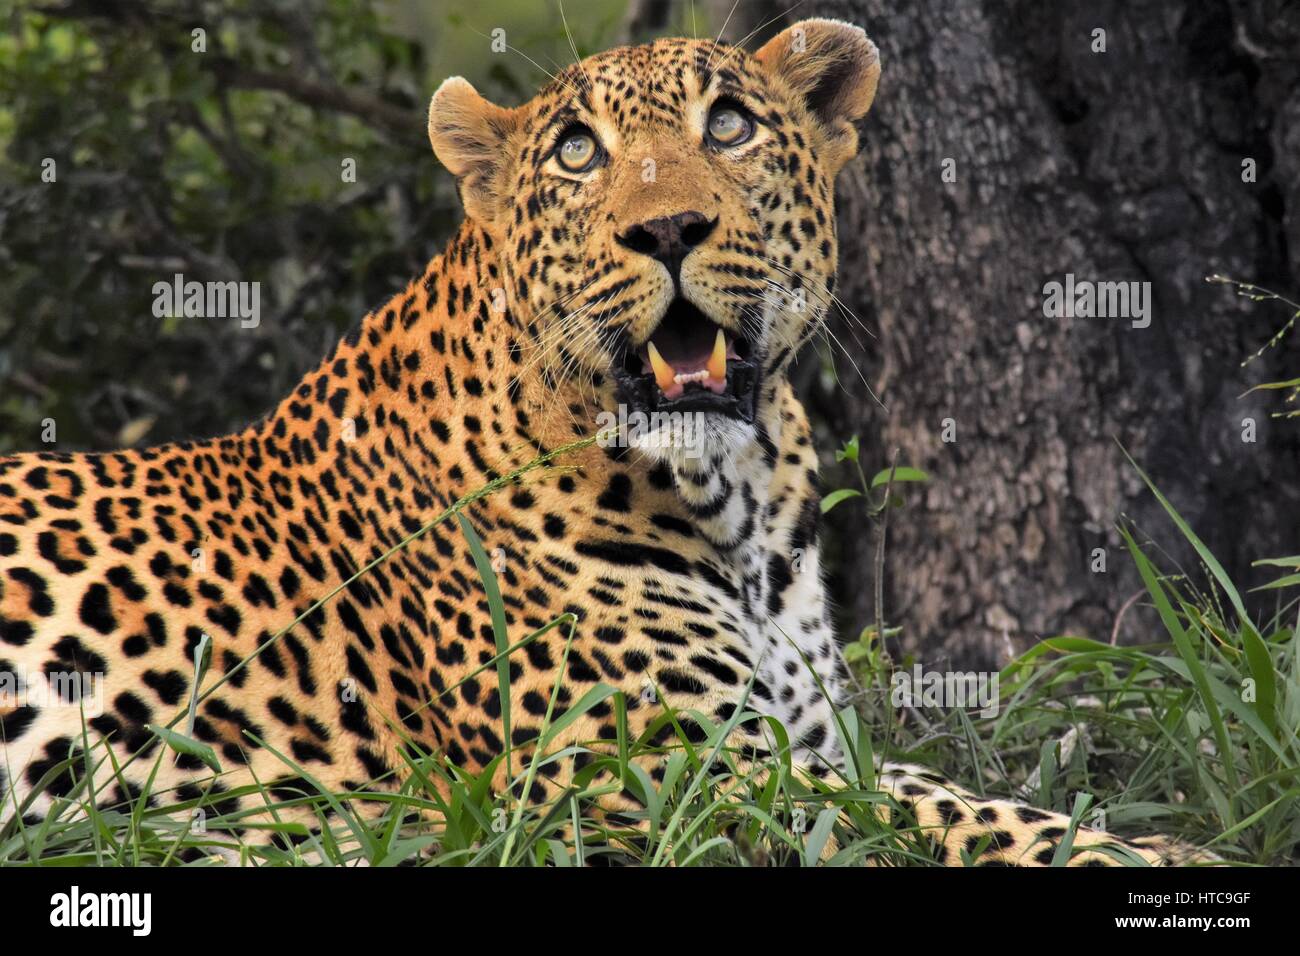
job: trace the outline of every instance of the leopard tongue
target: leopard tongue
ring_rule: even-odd
[[[668,399],[680,397],[688,383],[698,383],[716,394],[721,394],[726,389],[727,364],[729,348],[725,333],[718,329],[713,348],[703,367],[697,367],[699,362],[679,361],[680,370],[665,360],[653,341],[647,343],[647,355],[648,363],[663,396]]]

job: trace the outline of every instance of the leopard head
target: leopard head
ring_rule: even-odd
[[[525,363],[553,389],[577,388],[595,399],[591,406],[612,413],[619,406],[666,426],[675,412],[704,421],[706,441],[727,444],[751,441],[772,383],[823,322],[834,282],[837,257],[833,178],[859,147],[854,122],[866,114],[874,98],[880,69],[877,49],[858,26],[815,18],[791,26],[754,53],[709,40],[667,39],[592,56],[564,70],[532,100],[514,109],[494,105],[458,76],[443,83],[430,103],[429,134],[437,157],[456,176],[466,213],[493,238],[505,276],[501,293],[526,329],[532,353]],[[669,456],[682,450],[650,428],[642,448]]]

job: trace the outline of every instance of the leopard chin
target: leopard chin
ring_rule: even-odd
[[[668,421],[656,423],[652,414],[650,428],[629,442],[630,446],[652,462],[668,464],[676,473],[693,471],[713,461],[733,458],[756,441],[757,433],[752,423],[714,413],[712,412],[669,413],[684,416],[680,419],[671,416]]]

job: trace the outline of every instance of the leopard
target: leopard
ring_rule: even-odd
[[[663,38],[578,59],[519,107],[495,105],[459,76],[445,80],[430,100],[427,131],[435,157],[455,179],[465,219],[421,275],[358,323],[263,419],[227,436],[104,453],[33,452],[0,458],[0,669],[22,685],[0,708],[0,819],[36,821],[76,789],[82,764],[104,800],[203,803],[252,819],[319,786],[338,793],[399,787],[419,751],[527,800],[544,800],[625,733],[660,744],[677,732],[698,744],[723,725],[752,763],[783,757],[809,781],[834,787],[852,759],[841,718],[852,684],[835,631],[819,544],[819,456],[789,369],[829,319],[838,265],[834,180],[858,150],[881,73],[880,53],[862,28],[839,20],[803,19],[752,51],[714,39]],[[1158,836],[1126,839],[1015,800],[981,796],[924,767],[885,761],[870,769],[893,814],[926,832],[937,863],[1047,866],[1071,832],[1071,865],[1168,864],[1195,859],[1183,844]],[[562,716],[568,723],[548,743],[573,752],[567,770],[540,773],[528,784],[508,775],[503,752],[526,755]],[[95,674],[101,705],[92,713],[56,675]],[[167,730],[210,750],[219,771],[194,748],[163,758]],[[611,798],[612,814],[645,805],[626,786]],[[576,706],[602,684],[617,695]],[[83,762],[87,747],[112,758]]]

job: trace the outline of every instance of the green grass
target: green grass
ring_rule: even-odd
[[[873,758],[904,759],[939,768],[979,795],[1011,796],[1088,821],[1099,808],[1109,829],[1131,835],[1160,831],[1212,849],[1227,861],[1245,864],[1294,864],[1300,839],[1300,670],[1294,633],[1297,605],[1279,600],[1267,620],[1251,619],[1233,582],[1163,496],[1172,527],[1189,541],[1201,560],[1195,574],[1168,574],[1156,568],[1154,545],[1126,526],[1120,529],[1147,589],[1144,602],[1130,611],[1153,625],[1150,643],[1123,647],[1071,635],[1045,640],[1000,672],[1001,711],[990,719],[956,709],[919,708],[903,712],[888,705],[891,662],[869,628],[854,661],[859,688],[839,727],[856,770],[831,784],[807,780],[779,756],[753,767],[722,743],[739,720],[762,721],[780,745],[787,741],[781,726],[742,707],[724,726],[696,712],[690,715],[710,732],[704,743],[690,743],[671,711],[638,739],[629,734],[622,695],[600,683],[556,716],[557,683],[536,751],[507,751],[479,775],[411,746],[399,788],[329,793],[288,757],[277,753],[300,790],[273,801],[270,781],[156,808],[141,796],[121,804],[108,803],[106,782],[90,791],[91,763],[103,782],[117,764],[102,745],[85,748],[48,772],[46,784],[70,771],[76,784],[39,823],[12,818],[0,830],[0,865],[206,865],[231,856],[232,831],[251,826],[278,834],[270,843],[246,842],[233,853],[248,865],[288,865],[575,866],[602,862],[638,865],[934,864],[926,839],[900,811],[884,822],[876,810],[894,804],[874,787]],[[609,701],[618,719],[618,739],[593,755],[568,788],[537,804],[495,795],[489,783],[502,762],[519,792],[587,747],[557,748],[553,742],[582,713]],[[465,512],[475,494],[436,519],[456,515],[474,556],[491,610],[499,654],[482,667],[507,685],[506,662],[532,638],[555,629],[572,641],[574,621],[565,616],[511,644],[495,574]],[[646,803],[638,828],[602,818],[592,810],[601,795],[624,785]],[[158,729],[166,746],[157,748],[154,767],[179,749],[219,766],[215,755],[176,730]],[[314,828],[283,819],[287,807],[303,807],[317,820]],[[649,742],[665,721],[679,729],[675,740],[656,746]],[[252,796],[240,812],[222,807],[230,796]],[[663,779],[655,782],[643,768],[649,761],[663,764]],[[1300,567],[1300,558],[1277,560],[1282,568]],[[201,811],[205,832],[192,828],[196,810]],[[1276,596],[1297,582],[1282,577]]]

